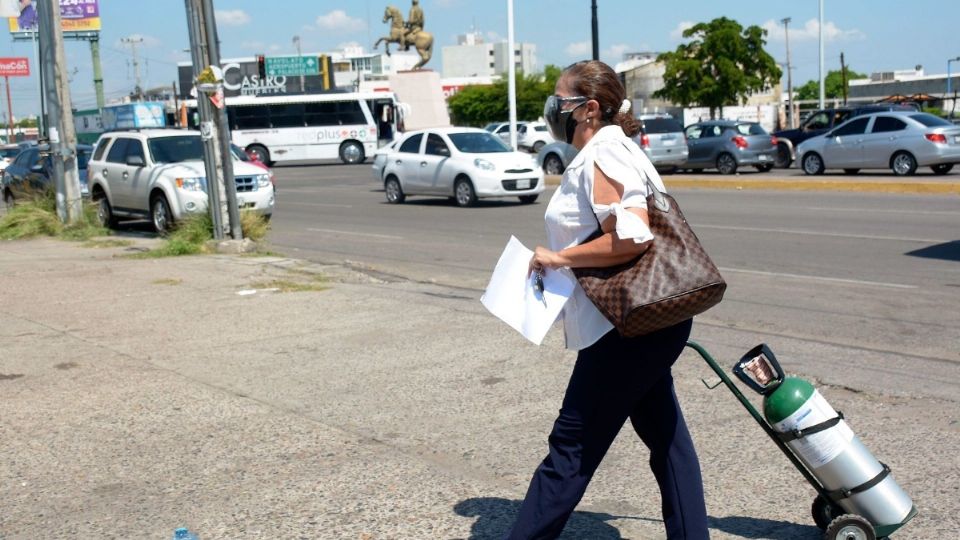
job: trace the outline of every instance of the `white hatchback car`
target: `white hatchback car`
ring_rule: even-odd
[[[378,181],[383,182],[387,201],[394,204],[402,203],[408,195],[430,195],[451,197],[461,207],[473,206],[478,198],[517,196],[522,204],[532,204],[545,189],[543,174],[533,156],[512,150],[496,136],[482,129],[452,127],[428,129],[409,132],[390,149],[375,160],[373,169]]]
[[[518,147],[522,150],[538,153],[545,145],[554,142],[554,138],[550,134],[546,125],[544,122],[530,122],[519,128],[518,136]]]

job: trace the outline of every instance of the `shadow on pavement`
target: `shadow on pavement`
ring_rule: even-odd
[[[719,518],[709,518],[710,529],[721,531],[739,537],[750,539],[767,539],[772,538],[798,540],[812,540],[822,538],[823,532],[817,527],[810,525],[803,525],[782,521],[777,521],[759,518],[733,516]]]
[[[460,516],[477,518],[471,529],[469,540],[500,540],[507,534],[519,510],[521,501],[490,497],[483,497],[464,500],[455,505],[454,510]],[[787,538],[793,540],[818,539],[822,537],[822,531],[815,526],[801,525],[789,522],[747,517],[732,516],[720,518],[708,517],[710,529],[748,539]],[[613,520],[628,519],[662,523],[660,519],[629,516],[620,516],[604,513],[577,511],[572,515],[565,528],[561,539],[620,540],[624,538],[616,528],[606,523]]]
[[[471,529],[469,540],[500,540],[508,533],[520,508],[521,501],[510,500],[501,498],[485,497],[464,500],[455,505],[454,511],[462,517],[478,517]],[[576,511],[572,515],[565,528],[561,539],[622,540],[622,537],[617,529],[605,523],[605,522],[619,517],[604,513]]]
[[[952,261],[960,261],[960,240],[956,240],[930,246],[905,253],[906,255],[924,258],[937,259]]]

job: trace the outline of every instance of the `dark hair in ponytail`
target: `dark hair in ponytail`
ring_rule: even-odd
[[[626,97],[626,91],[619,77],[609,65],[596,60],[578,62],[567,67],[560,77],[568,81],[570,89],[577,94],[599,102],[601,122],[618,124],[627,136],[633,136],[640,132],[640,124],[633,116],[629,110],[623,114],[619,112],[621,106]]]

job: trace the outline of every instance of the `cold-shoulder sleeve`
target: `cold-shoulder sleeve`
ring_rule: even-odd
[[[616,233],[622,239],[632,239],[637,243],[642,243],[653,239],[653,235],[646,223],[638,216],[626,209],[633,208],[647,209],[648,187],[639,170],[640,165],[634,161],[645,157],[645,155],[635,155],[620,141],[605,142],[596,146],[594,164],[611,180],[623,186],[623,194],[620,202],[609,205],[599,205],[592,201],[594,211],[602,222],[602,217],[611,214],[616,215]],[[592,194],[593,186],[589,186]]]

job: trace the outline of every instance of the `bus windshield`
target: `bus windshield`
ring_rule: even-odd
[[[188,161],[203,160],[203,147],[201,139],[199,135],[184,135],[182,136],[174,136],[153,138],[149,139],[148,145],[153,161],[158,164],[165,163],[174,163]]]
[[[513,150],[497,137],[485,132],[465,132],[463,133],[452,133],[448,134],[449,138],[459,151],[466,153],[492,153],[509,152]]]

